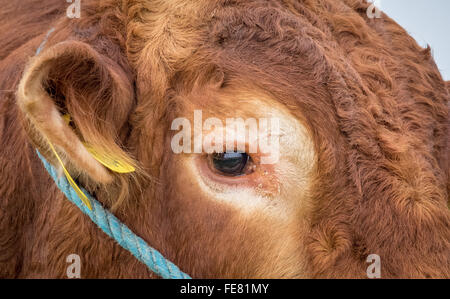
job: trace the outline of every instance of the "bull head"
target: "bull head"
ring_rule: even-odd
[[[448,91],[427,49],[422,49],[394,22],[386,16],[379,19],[367,19],[368,4],[363,1],[273,1],[269,5],[264,1],[113,1],[99,3],[85,3],[86,16],[78,20],[61,20],[42,52],[29,62],[18,87],[17,99],[29,138],[44,156],[57,165],[47,141],[54,144],[72,176],[144,239],[194,277],[366,277],[367,256],[377,253],[381,258],[384,277],[450,277],[448,187]],[[54,226],[48,249],[56,257],[77,253],[86,259],[86,276],[150,276],[144,267],[119,250],[113,241],[99,237],[95,226],[84,225],[76,229],[67,225]],[[271,164],[260,163],[264,155],[259,147],[251,153],[249,142],[276,135],[267,130],[244,141],[242,151],[202,151],[206,135],[215,145],[228,131],[218,125],[231,118],[279,120],[279,159]],[[86,148],[87,143],[136,168],[133,174],[115,173],[96,160]],[[172,123],[178,118],[191,125],[182,144],[199,144],[200,151],[178,152],[173,149],[174,137],[182,126]],[[52,224],[83,220],[69,204],[54,205],[61,210],[52,219]],[[51,260],[47,274],[63,275],[64,261]],[[240,144],[242,135],[230,135],[232,145]],[[54,189],[47,194],[62,202],[64,198]],[[64,122],[64,114],[70,114],[72,123]],[[118,252],[112,259],[107,250]]]

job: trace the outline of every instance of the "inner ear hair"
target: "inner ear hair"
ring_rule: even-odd
[[[52,143],[57,150],[70,164],[78,174],[85,174],[96,182],[103,184],[111,183],[114,177],[110,171],[93,157],[86,148],[82,142],[88,143],[98,149],[111,154],[128,164],[136,166],[135,161],[120,147],[121,137],[127,129],[127,121],[134,105],[134,90],[130,77],[122,67],[87,44],[79,41],[67,41],[54,45],[32,59],[26,69],[19,85],[17,96],[18,104],[33,132],[29,134],[38,148],[50,161],[55,162],[54,157],[48,157],[50,152],[48,142]],[[69,125],[62,117],[64,113],[69,113],[77,126]]]

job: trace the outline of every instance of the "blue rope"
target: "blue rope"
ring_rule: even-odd
[[[55,30],[55,28],[51,28],[47,33],[45,38],[41,43],[36,51],[35,55],[39,55],[41,51],[42,51],[44,47],[47,42],[47,41],[50,36]]]
[[[125,225],[112,214],[108,211],[104,209],[102,205],[89,194],[85,189],[81,188],[92,204],[92,210],[89,210],[70,185],[65,176],[59,176],[54,167],[37,151],[37,153],[44,166],[59,188],[71,202],[77,206],[84,214],[88,215],[95,224],[99,227],[109,236],[118,242],[120,246],[132,253],[137,259],[146,265],[152,271],[156,274],[165,279],[191,279],[188,275],[184,273],[175,265],[163,257],[158,251],[147,245],[145,241],[136,235]]]

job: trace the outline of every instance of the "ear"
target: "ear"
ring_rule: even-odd
[[[128,156],[120,145],[121,141],[128,133],[128,118],[134,106],[134,91],[131,74],[116,62],[101,54],[88,44],[76,41],[70,41],[56,44],[32,59],[24,73],[19,85],[17,97],[19,107],[25,116],[26,124],[26,129],[33,142],[44,156],[56,166],[56,159],[49,149],[49,142],[53,144],[71,173],[77,176],[85,174],[98,183],[109,183],[113,180],[112,172],[96,160],[86,148],[84,144],[88,144],[97,150],[114,156],[121,160],[133,165],[133,160]],[[73,121],[70,125],[63,118],[64,114],[69,114]]]

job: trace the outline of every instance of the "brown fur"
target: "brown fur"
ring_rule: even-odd
[[[16,94],[21,78],[33,70],[34,53],[52,25],[57,29],[48,41],[42,57],[61,42],[87,45],[95,52],[56,58],[43,84],[54,107],[73,116],[77,135],[97,145],[111,149],[119,156],[137,163],[140,168],[136,176],[112,175],[112,181],[105,183],[80,163],[71,163],[75,156],[63,151],[64,143],[58,144],[71,171],[82,184],[134,231],[193,277],[298,277],[296,270],[278,267],[269,262],[269,252],[278,245],[270,236],[274,227],[265,227],[256,221],[243,222],[233,211],[177,188],[172,181],[181,176],[168,146],[170,122],[183,110],[182,98],[190,94],[244,86],[270,94],[306,124],[314,140],[318,163],[313,182],[313,204],[308,236],[299,239],[306,249],[305,258],[308,277],[365,277],[367,255],[374,253],[381,255],[383,277],[450,277],[449,84],[443,81],[428,49],[422,49],[404,30],[388,17],[370,20],[364,15],[369,4],[356,0],[280,0],[276,1],[176,0],[82,1],[82,19],[69,21],[63,14],[67,3],[58,0],[22,1],[19,9],[13,2],[0,0],[1,36],[0,43],[0,213],[0,277],[65,277],[68,254],[79,254],[83,261],[82,277],[150,277],[150,272],[91,223],[78,209],[68,202],[47,175],[35,153],[35,146],[54,162],[42,137],[56,138],[50,130],[39,127],[34,110],[19,110]],[[219,104],[226,110],[233,110],[233,102],[217,103],[211,98],[200,104],[205,107]]]

